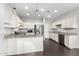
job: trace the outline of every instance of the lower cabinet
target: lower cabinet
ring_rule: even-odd
[[[49,37],[53,40],[64,46],[65,46],[65,35],[61,34],[54,33],[50,33]]]
[[[6,46],[7,52],[6,56],[7,55],[12,55],[17,54],[17,49],[16,51],[17,47],[17,39],[12,39],[14,38],[10,39],[6,39],[7,41],[6,40],[7,44],[7,48]]]
[[[43,51],[43,37],[37,37],[33,38],[28,38],[24,39],[24,53],[29,53],[34,52]]]
[[[58,42],[58,34],[54,33],[50,33],[49,36],[51,39],[57,42]]]
[[[36,52],[43,51],[43,37],[27,37],[23,38],[10,38],[2,40],[0,40],[0,56],[3,55],[13,55],[20,54],[29,53]]]
[[[78,46],[79,46],[77,42],[78,42],[78,40],[77,35],[65,35],[65,44],[68,48],[73,49],[74,48],[78,48]]]
[[[79,44],[78,46],[78,40],[77,35],[70,35],[60,34],[54,33],[50,33],[49,37],[53,40],[62,45],[69,48],[69,49],[78,48]]]
[[[8,45],[6,47],[7,53],[6,51],[7,54],[5,55],[11,55],[22,54],[27,53],[36,52],[43,51],[43,37],[31,37],[33,38],[28,37],[26,38],[18,38],[14,39],[14,38],[12,39],[8,39],[7,43]]]
[[[18,39],[17,40],[17,49],[16,47],[17,53],[15,54],[23,54],[24,52],[24,39],[22,38]]]

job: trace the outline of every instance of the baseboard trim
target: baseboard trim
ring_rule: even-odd
[[[20,56],[25,54],[27,56],[34,56],[34,54],[40,54],[40,53],[43,54],[43,51],[37,51],[39,52],[35,52],[25,53],[16,54],[10,55],[7,56]],[[37,56],[38,56],[39,55],[37,55]]]

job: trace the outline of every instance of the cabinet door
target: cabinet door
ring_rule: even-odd
[[[54,33],[54,37],[56,38],[54,38],[57,43],[58,41],[58,34],[56,33]]]
[[[22,38],[18,38],[17,41],[17,54],[23,54],[24,52],[24,39]]]
[[[52,33],[50,33],[50,38],[55,41],[58,42],[58,34]]]
[[[52,39],[53,39],[53,37],[52,33],[49,33],[49,38]]]
[[[62,28],[65,28],[66,26],[66,21],[67,20],[63,19],[62,24]]]
[[[14,38],[10,38],[9,40],[8,38],[8,42],[7,53],[9,55],[13,55],[17,54],[17,40]]]
[[[68,47],[69,47],[69,35],[65,35],[65,46]]]
[[[34,44],[34,42],[35,38],[33,41],[33,38],[29,38],[29,37],[25,39],[24,40],[24,53],[28,53],[35,52],[35,48],[36,48]]]
[[[73,28],[73,23],[74,25],[73,20],[74,19],[67,19],[65,25],[66,23],[66,28]]]
[[[28,53],[35,52],[43,51],[43,37],[35,37],[29,38],[29,37],[25,39],[24,40],[24,53]]]
[[[73,26],[75,23],[76,22],[72,20],[75,20],[71,18],[66,18],[68,19],[64,19],[62,24],[62,28],[75,28],[75,26]]]

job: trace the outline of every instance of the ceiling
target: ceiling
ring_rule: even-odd
[[[15,4],[16,10],[17,15],[21,18],[27,18],[25,19],[30,18],[40,18],[44,17],[49,19],[53,19],[52,20],[57,17],[72,10],[78,7],[79,7],[79,4],[77,3],[37,3],[39,4],[31,3],[17,3]],[[38,15],[35,15],[35,12],[37,11],[35,11],[37,7],[38,11]],[[12,7],[14,7],[14,4],[12,3],[8,4]],[[41,8],[45,9],[43,10],[45,11],[41,11]],[[28,8],[29,9],[25,9],[26,5]],[[28,16],[27,13],[31,14]],[[25,21],[24,19],[23,21]],[[58,12],[55,12],[56,11]],[[39,15],[41,16],[38,16]]]

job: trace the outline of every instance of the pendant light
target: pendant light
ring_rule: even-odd
[[[9,19],[10,19],[12,15],[16,15],[16,9],[15,4],[15,0],[14,0],[13,7],[11,11],[11,13],[9,17]]]
[[[35,15],[38,15],[38,4],[36,3]]]
[[[14,1],[13,10],[13,14],[16,14],[16,9],[15,4],[15,0]]]
[[[11,10],[9,15],[8,18],[9,19],[11,19],[12,16],[16,14],[16,9],[15,4],[15,0],[14,1],[13,8],[11,9],[12,8],[8,8]],[[6,25],[8,26],[13,24],[10,24],[12,23],[7,22],[3,23]]]

